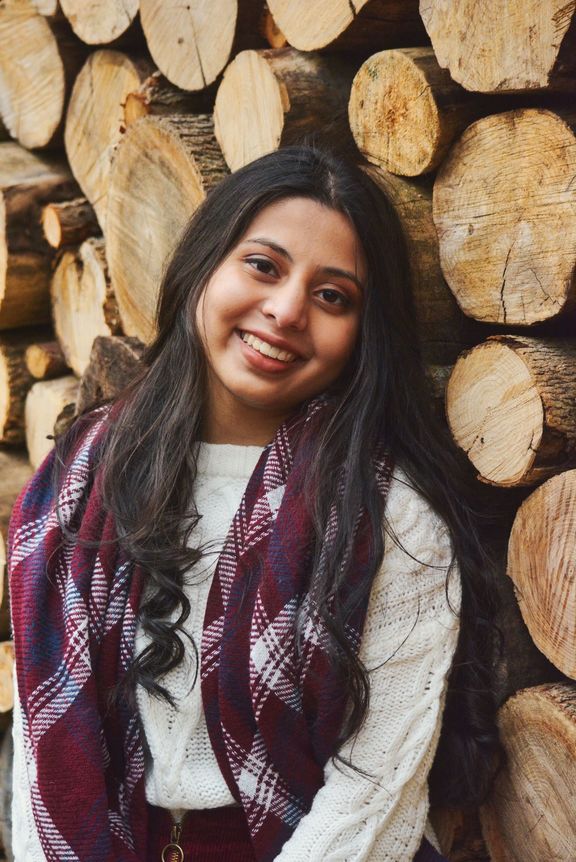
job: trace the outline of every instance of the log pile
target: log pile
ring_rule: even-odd
[[[449,862],[574,860],[576,700],[576,593],[574,525],[576,518],[576,176],[576,1],[553,0],[500,3],[495,0],[334,0],[220,0],[173,5],[154,0],[5,0],[0,6],[0,569],[9,511],[23,484],[76,414],[115,396],[142,371],[141,354],[155,334],[155,304],[166,260],[193,211],[221,178],[262,154],[309,136],[340,151],[353,152],[395,206],[405,230],[413,272],[415,308],[432,394],[455,439],[505,515],[496,541],[501,548],[504,652],[494,667],[495,687],[502,701],[499,720],[509,760],[482,810],[435,811],[432,819]],[[0,613],[0,714],[9,709],[11,646],[5,586]]]

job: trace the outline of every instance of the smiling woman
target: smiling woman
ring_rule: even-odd
[[[468,489],[451,441],[432,413],[416,341],[407,255],[394,208],[362,169],[312,147],[289,147],[263,157],[222,180],[196,212],[168,265],[160,293],[157,337],[145,354],[141,376],[117,400],[79,418],[39,470],[15,508],[9,555],[16,666],[14,824],[16,862],[63,858],[117,862],[233,859],[237,862],[319,862],[342,858],[354,862],[438,862],[443,859],[428,818],[429,800],[455,805],[480,801],[489,789],[499,749],[490,681],[495,589]]]

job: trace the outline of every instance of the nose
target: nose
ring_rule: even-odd
[[[277,284],[272,287],[262,306],[262,311],[267,318],[274,319],[278,328],[282,328],[302,330],[307,326],[308,306],[308,289],[304,279],[297,277],[292,277],[281,284]]]

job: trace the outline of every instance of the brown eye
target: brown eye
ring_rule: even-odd
[[[350,304],[347,296],[332,288],[325,288],[318,292],[322,294],[324,299],[328,304],[338,306],[345,306]]]
[[[276,268],[274,264],[269,260],[265,258],[247,258],[246,261],[250,266],[256,270],[256,271],[266,275],[271,275],[276,274]]]

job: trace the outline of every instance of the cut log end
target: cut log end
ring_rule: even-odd
[[[85,197],[59,203],[52,203],[46,206],[42,213],[42,225],[45,237],[50,246],[57,248],[68,245],[78,245],[88,237],[97,235],[100,231],[94,210]]]
[[[14,698],[12,676],[13,678],[14,652],[13,643],[9,641],[0,642],[0,713],[5,713],[13,708]]]
[[[78,392],[79,382],[76,377],[70,375],[60,378],[35,383],[30,390],[26,399],[25,413],[26,441],[31,464],[36,470],[54,445],[54,426],[59,415],[68,404],[75,404]]]
[[[130,27],[138,11],[138,0],[60,0],[60,4],[64,14],[68,19],[76,35],[84,42],[91,45],[106,44],[115,41]]]
[[[37,380],[48,379],[65,375],[68,370],[67,364],[61,348],[57,341],[31,344],[26,350],[25,355],[25,362],[28,370],[32,377]]]

